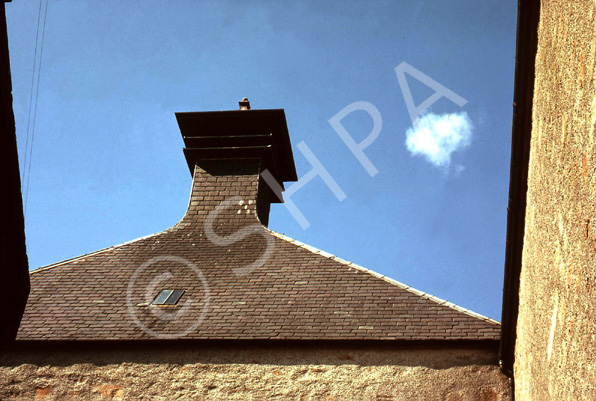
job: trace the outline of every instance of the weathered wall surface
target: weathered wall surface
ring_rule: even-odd
[[[508,379],[498,370],[496,352],[484,349],[451,349],[415,350],[334,348],[330,349],[219,349],[112,350],[87,352],[17,352],[0,357],[0,399],[5,400],[286,400],[306,401],[335,400],[414,401],[418,400],[477,401],[503,401],[510,400]]]
[[[520,305],[517,329],[516,360],[514,369],[516,400],[596,400],[596,144],[595,140],[596,110],[595,75],[596,4],[592,1],[542,1],[539,29],[534,99],[523,261],[520,285]]]

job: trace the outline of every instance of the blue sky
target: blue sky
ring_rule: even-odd
[[[248,96],[253,108],[285,108],[299,178],[312,168],[297,146],[303,140],[347,195],[341,202],[319,177],[309,182],[291,197],[311,225],[305,230],[283,205],[272,205],[270,228],[477,312],[500,320],[509,171],[516,18],[516,1],[373,1],[285,2],[113,1],[49,0],[46,19],[33,140],[29,95],[39,76],[33,74],[39,1],[16,1],[6,4],[13,79],[14,104],[21,168],[28,157],[26,231],[30,266],[34,268],[166,229],[176,223],[187,209],[191,180],[182,152],[183,143],[173,113],[177,112],[237,109],[237,100]],[[353,102],[367,102],[377,109],[383,123],[379,135],[363,152],[378,171],[372,178],[328,121]],[[462,107],[445,96],[430,106],[413,124],[394,68],[404,62],[467,101]],[[356,110],[340,121],[357,144],[364,140],[376,124],[365,110]],[[414,102],[417,106],[436,91],[406,73]],[[42,50],[40,33],[37,62]],[[31,157],[25,149],[33,142]]]

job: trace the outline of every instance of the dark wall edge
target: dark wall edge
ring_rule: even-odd
[[[12,87],[5,5],[2,1],[0,8],[0,182],[2,182],[2,196],[0,210],[0,292],[7,303],[0,313],[0,346],[10,344],[15,338],[25,309],[30,287],[25,239],[24,220],[14,114],[13,108]]]
[[[510,177],[505,258],[502,318],[501,325],[500,363],[503,372],[513,378],[513,370],[519,302],[520,276],[522,265],[522,258],[525,224],[527,184],[532,123],[532,113],[539,18],[540,14],[540,0],[518,0],[517,37],[512,132]]]

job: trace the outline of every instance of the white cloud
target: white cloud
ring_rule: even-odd
[[[466,112],[451,114],[440,114],[428,113],[421,115],[419,119],[406,131],[406,146],[409,152],[414,156],[418,155],[422,156],[436,167],[449,168],[451,161],[451,154],[470,145],[472,136],[473,126],[471,121]],[[462,165],[458,170],[462,171]]]

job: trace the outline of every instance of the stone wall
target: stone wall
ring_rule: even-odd
[[[596,48],[596,4],[592,1],[541,1],[536,70],[523,259],[520,283],[520,302],[517,329],[516,359],[514,369],[516,400],[583,400],[594,399],[596,392],[596,259],[596,150],[595,133],[596,115],[595,70]]]
[[[5,400],[292,400],[299,401],[363,400],[501,401],[510,400],[508,379],[498,370],[496,350],[461,348],[407,349],[303,348],[185,348],[117,349],[98,351],[41,351],[37,350],[13,352],[0,357],[0,399]]]

